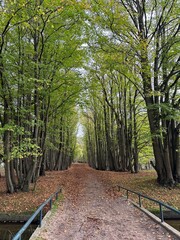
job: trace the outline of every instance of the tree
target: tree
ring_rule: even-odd
[[[30,16],[24,14],[25,10],[28,6],[29,2],[23,1],[21,3],[17,4],[6,1],[3,3],[1,3],[1,10],[0,8],[1,16],[1,27],[0,32],[1,30],[0,49],[0,72],[1,92],[1,96],[3,101],[2,103],[3,107],[1,115],[1,122],[3,130],[3,137],[4,153],[5,169],[7,189],[10,193],[14,192],[15,186],[15,178],[13,164],[11,160],[10,162],[11,156],[11,151],[12,145],[11,147],[12,126],[11,122],[14,111],[13,102],[13,97],[12,90],[10,86],[15,83],[9,81],[9,75],[7,71],[7,67],[8,59],[5,58],[7,50],[11,42],[8,42],[8,38],[12,36],[13,27],[15,28],[26,21],[29,21],[36,14]]]
[[[2,15],[1,22],[1,45],[0,59],[1,101],[2,106],[1,111],[1,130],[3,139],[5,168],[6,172],[7,191],[12,193],[17,190],[29,191],[30,182],[35,182],[40,173],[44,173],[43,168],[45,153],[46,140],[48,133],[48,128],[54,120],[52,118],[56,111],[58,118],[62,114],[63,122],[68,119],[70,126],[71,121],[66,112],[64,105],[68,100],[73,110],[80,88],[79,80],[77,81],[78,72],[77,68],[81,65],[83,52],[79,47],[82,43],[80,36],[80,32],[82,28],[81,21],[82,10],[84,6],[80,3],[76,3],[72,6],[72,1],[68,1],[60,3],[56,1],[51,2],[38,0],[40,1],[20,1],[18,4],[10,1],[4,1],[1,5],[1,11]],[[57,129],[62,129],[62,123],[65,134],[65,155],[73,155],[74,148],[73,146],[74,131],[71,135],[70,128],[60,121]],[[59,89],[66,91],[66,96],[63,94],[58,96]],[[53,103],[55,94],[60,100]],[[68,159],[64,167],[68,167],[71,161]],[[51,107],[55,108],[55,112],[50,112]],[[55,106],[59,101],[59,107]],[[71,83],[73,78],[74,84]]]
[[[143,150],[149,139],[146,140],[142,139],[142,135],[141,131],[147,124],[146,118],[147,116],[146,110],[142,98],[130,80],[126,76],[126,78],[116,69],[117,65],[110,65],[104,62],[107,56],[113,57],[104,53],[95,58],[94,64],[89,69],[88,81],[89,83],[86,95],[86,101],[84,111],[84,116],[86,120],[85,126],[86,126],[87,155],[89,160],[89,164],[97,169],[106,170],[125,171],[129,170],[138,172],[139,163],[138,156]],[[146,127],[146,139],[149,131],[148,127]]]
[[[178,5],[179,1],[175,0],[169,1],[146,1],[142,0],[132,1],[120,0],[122,1],[109,1],[108,3],[104,1],[93,1],[91,14],[92,20],[96,34],[96,39],[93,44],[91,40],[91,46],[104,52],[116,55],[116,58],[107,60],[112,63],[112,68],[116,69],[119,62],[119,72],[131,81],[144,99],[147,108],[147,112],[150,128],[155,161],[155,167],[158,177],[158,182],[163,185],[172,185],[176,182],[179,182],[179,124],[177,114],[179,101],[177,98],[178,90],[179,71],[178,67],[179,63],[179,58],[177,48],[179,41],[179,24],[177,16],[178,14]],[[127,72],[123,71],[122,66],[126,65]]]
[[[158,4],[155,0],[147,2],[138,0],[131,3],[127,1],[120,1],[128,13],[136,31],[133,36],[137,39],[136,51],[135,52],[141,68],[141,76],[143,84],[143,90],[144,98],[146,103],[148,116],[152,138],[153,149],[156,162],[155,166],[158,176],[158,183],[165,185],[172,185],[176,182],[179,182],[179,158],[177,152],[179,152],[179,147],[177,143],[179,128],[179,124],[176,120],[174,112],[177,107],[178,102],[175,98],[177,91],[177,83],[180,76],[179,74],[178,65],[180,58],[178,57],[176,49],[179,42],[178,34],[180,27],[177,16],[178,1],[160,1]]]

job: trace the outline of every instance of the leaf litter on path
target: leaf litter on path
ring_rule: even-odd
[[[91,240],[127,239],[136,240],[177,239],[160,226],[147,217],[146,215],[137,209],[131,204],[123,198],[121,198],[121,193],[117,192],[114,187],[117,182],[112,177],[113,175],[106,173],[108,172],[97,171],[82,164],[75,164],[67,171],[61,172],[61,184],[63,188],[64,199],[62,205],[63,207],[58,208],[48,221],[46,225],[41,230],[40,236],[44,239],[51,240],[82,240]]]

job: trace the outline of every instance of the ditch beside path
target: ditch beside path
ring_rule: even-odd
[[[158,224],[154,222],[146,215],[123,198],[110,194],[108,186],[104,182],[99,171],[94,170],[83,164],[74,164],[69,170],[62,172],[66,178],[66,183],[63,189],[65,197],[62,204],[58,208],[47,220],[45,225],[41,228],[38,236],[32,239],[43,240],[122,240],[161,240],[159,239],[167,240],[179,240],[168,232]]]

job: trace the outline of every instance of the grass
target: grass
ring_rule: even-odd
[[[60,206],[64,199],[64,197],[62,193],[60,195],[59,193],[57,200],[54,201],[52,207],[51,211],[53,215],[57,210],[59,206]]]

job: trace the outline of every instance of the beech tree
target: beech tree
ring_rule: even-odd
[[[26,12],[26,8],[28,8],[29,2],[22,2],[18,4],[12,3],[14,2],[4,1],[3,4],[1,1],[1,33],[0,46],[1,44],[0,51],[0,71],[1,91],[2,105],[3,107],[1,113],[1,120],[3,135],[4,157],[7,189],[10,193],[14,192],[15,188],[16,182],[13,163],[11,154],[12,146],[12,133],[14,129],[12,123],[15,112],[15,106],[13,96],[15,92],[12,88],[15,84],[13,77],[15,77],[13,73],[9,71],[8,67],[13,58],[12,51],[10,57],[7,54],[12,45],[13,35],[13,30],[25,22],[30,20],[35,17],[36,13],[29,15],[25,14]],[[12,70],[12,65],[9,69]]]
[[[142,139],[143,134],[142,134],[141,130],[147,123],[146,119],[147,115],[145,107],[142,103],[143,101],[138,92],[130,81],[119,73],[115,68],[114,64],[114,69],[109,70],[110,66],[106,63],[102,63],[106,57],[104,53],[101,60],[98,55],[98,61],[96,58],[95,65],[98,63],[101,64],[93,68],[93,66],[90,67],[88,79],[89,83],[89,91],[86,92],[89,96],[88,100],[86,96],[86,101],[89,101],[84,110],[84,114],[86,130],[87,154],[90,166],[99,169],[104,170],[127,171],[138,172],[139,168],[138,156],[150,139],[147,138],[149,130],[147,126],[146,131],[146,140]]]
[[[153,148],[155,159],[155,166],[158,176],[158,183],[165,185],[172,185],[176,182],[179,182],[180,171],[179,166],[179,128],[180,126],[177,120],[178,103],[179,101],[176,97],[178,85],[177,85],[180,74],[179,67],[178,67],[180,59],[178,55],[177,47],[179,43],[179,38],[178,34],[180,29],[180,25],[178,19],[178,1],[159,1],[158,3],[155,1],[140,1],[138,0],[133,2],[125,1],[120,1],[128,13],[136,32],[132,33],[136,39],[137,43],[136,47],[134,49],[141,68],[141,76],[143,84],[143,92],[145,101],[147,108],[148,117],[151,131]]]
[[[94,42],[91,41],[91,47],[100,51],[112,53],[116,53],[116,60],[107,60],[112,63],[114,69],[119,62],[121,74],[129,79],[130,72],[135,76],[130,79],[145,101],[151,134],[155,163],[154,167],[157,172],[158,178],[158,182],[163,185],[172,185],[176,182],[179,182],[179,132],[178,107],[179,103],[178,94],[179,67],[179,57],[177,49],[179,42],[179,34],[178,7],[179,1],[175,0],[169,1],[147,1],[143,0],[131,1],[119,0],[121,1],[93,1],[91,15],[94,26],[94,32],[96,32],[96,37]],[[122,71],[121,65],[127,65],[129,72]],[[123,58],[125,61],[118,61]]]
[[[62,129],[64,138],[63,141],[64,157],[73,155],[74,147],[73,136],[75,133],[72,127],[70,131],[71,120],[64,110],[67,102],[71,103],[71,112],[74,109],[77,96],[80,90],[80,77],[77,81],[78,72],[77,69],[80,65],[82,61],[83,51],[80,47],[82,41],[80,36],[82,25],[80,25],[83,6],[71,1],[62,2],[56,1],[51,2],[41,1],[22,1],[17,4],[10,1],[4,1],[1,4],[1,11],[2,15],[1,22],[1,66],[0,70],[1,86],[1,102],[2,106],[1,111],[1,129],[3,141],[4,152],[3,157],[5,164],[7,191],[11,193],[17,190],[29,191],[30,183],[36,181],[39,175],[44,173],[45,168],[46,144],[46,139],[49,133],[48,127],[52,125],[57,126],[57,130]],[[72,156],[63,166],[63,168],[67,168],[72,160]],[[54,125],[54,120],[59,121],[59,125]],[[50,111],[51,107],[55,109],[53,113]],[[61,123],[56,116],[63,119]],[[70,122],[68,126],[64,123],[66,121]],[[55,94],[57,99],[53,101]],[[55,108],[55,104],[60,105]]]
[[[139,172],[139,156],[143,156],[145,149],[151,150],[150,137],[155,161],[152,165],[156,169],[159,184],[171,186],[180,181],[179,104],[179,79],[180,75],[179,66],[179,34],[180,26],[178,16],[178,10],[179,0],[162,0],[158,1],[134,0],[86,1],[69,0],[65,1],[55,1],[41,0],[35,1],[23,0],[17,1],[0,1],[0,109],[0,129],[5,167],[7,191],[11,193],[17,190],[29,191],[30,183],[35,182],[40,175],[44,175],[46,170],[63,170],[68,168],[73,160],[76,141],[76,129],[78,122],[77,105],[82,107],[86,132],[85,136],[88,162],[91,167],[103,170],[128,171]]]

